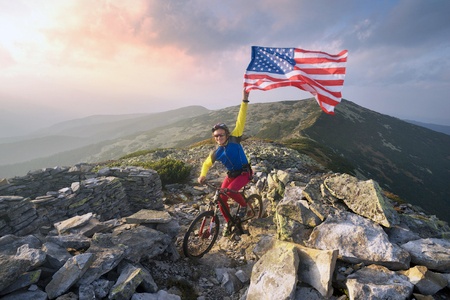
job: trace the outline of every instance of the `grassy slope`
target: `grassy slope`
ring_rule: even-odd
[[[250,104],[245,135],[257,138],[279,141],[301,152],[309,155],[333,171],[360,175],[377,181],[385,189],[399,195],[402,199],[417,205],[447,221],[450,214],[449,208],[450,190],[448,183],[450,168],[449,152],[450,140],[449,136],[362,108],[351,102],[345,101],[338,105],[334,116],[323,113],[313,99],[308,100]],[[235,106],[179,121],[169,125],[113,140],[90,145],[82,148],[57,154],[42,160],[30,162],[28,170],[57,165],[69,165],[81,162],[95,162],[118,158],[132,152],[151,149],[184,147],[210,138],[209,127],[218,122],[225,122],[232,128],[239,106]]]
[[[337,107],[336,116],[322,114],[314,125],[304,130],[304,134],[320,143],[329,147],[353,164],[358,171],[366,177],[376,180],[387,190],[399,195],[407,201],[420,206],[429,212],[436,215],[445,220],[450,214],[450,207],[448,203],[450,192],[448,181],[450,177],[450,162],[448,150],[450,149],[450,137],[446,135],[362,108],[353,103],[346,101]]]

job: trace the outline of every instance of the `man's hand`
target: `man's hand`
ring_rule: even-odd
[[[247,92],[244,88],[243,93],[243,101],[245,102],[249,102],[248,98],[249,96],[249,92]]]
[[[204,176],[199,176],[198,179],[198,183],[202,184],[206,181],[206,177]]]

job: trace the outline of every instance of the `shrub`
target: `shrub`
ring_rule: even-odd
[[[180,183],[185,182],[188,178],[190,174],[192,167],[188,165],[181,161],[169,158],[164,158],[158,161],[145,163],[143,167],[152,169],[158,172],[160,178],[163,185],[174,183]]]

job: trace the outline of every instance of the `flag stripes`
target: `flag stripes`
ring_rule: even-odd
[[[334,108],[341,100],[342,96],[341,92],[343,87],[346,69],[347,55],[347,50],[343,50],[338,54],[334,55],[319,51],[310,51],[297,48],[273,48],[252,46],[252,58],[244,76],[244,87],[246,91],[256,89],[265,91],[280,87],[293,86],[309,92],[315,96],[316,100],[322,109],[329,114],[334,114]]]

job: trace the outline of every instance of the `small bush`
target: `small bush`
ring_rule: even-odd
[[[157,171],[159,175],[163,185],[175,183],[180,183],[185,182],[188,178],[190,174],[192,167],[188,165],[181,161],[173,159],[168,158],[164,158],[155,162],[149,162],[144,164],[144,167]]]

